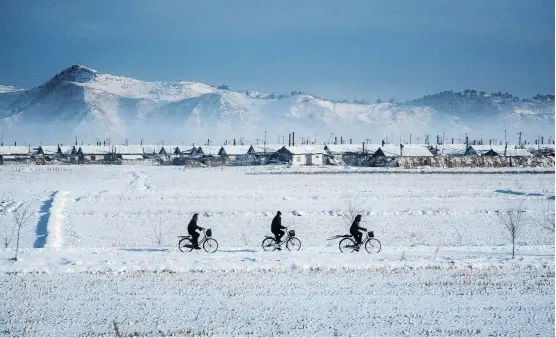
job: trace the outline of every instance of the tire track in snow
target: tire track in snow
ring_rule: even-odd
[[[129,184],[130,191],[131,190],[135,190],[133,191],[142,190],[150,190],[150,186],[144,182],[146,181],[146,180],[149,176],[143,172],[133,172],[131,173],[132,179]]]

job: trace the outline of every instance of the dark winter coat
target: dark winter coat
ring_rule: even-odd
[[[356,218],[352,224],[350,228],[350,233],[356,233],[360,231],[360,230],[367,231],[367,229],[360,226],[360,219],[358,219]]]
[[[197,225],[197,219],[193,218],[192,218],[188,225],[187,229],[189,234],[195,233],[197,229],[198,230],[202,230],[202,228],[198,226]]]
[[[271,232],[274,233],[275,233],[281,230],[282,229],[286,229],[286,227],[283,227],[281,224],[281,217],[278,215],[276,215],[273,219],[271,225]]]

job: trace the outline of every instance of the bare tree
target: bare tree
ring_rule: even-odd
[[[30,203],[22,202],[19,207],[13,210],[13,225],[16,232],[17,230],[16,239],[16,244],[15,255],[14,260],[17,260],[21,230],[28,224],[30,220],[35,214],[30,211]]]
[[[159,222],[159,223],[151,225],[151,229],[152,237],[156,245],[160,247],[164,244],[165,240],[169,233],[175,226],[176,225],[167,227],[165,223]]]
[[[5,249],[7,249],[12,241],[15,232],[15,228],[11,222],[8,221],[0,223],[0,233],[2,237],[2,243]],[[0,200],[0,215],[4,215],[13,210],[14,205],[16,205],[16,202],[9,200]]]
[[[554,232],[555,232],[555,209],[554,202],[550,201],[549,202],[548,206],[544,209],[544,214],[542,219],[538,221],[539,225],[543,228],[549,231]]]
[[[515,246],[516,240],[521,233],[523,229],[523,225],[525,224],[525,215],[524,204],[522,200],[517,200],[514,202],[509,201],[507,209],[500,211],[498,215],[504,227],[507,238],[511,241],[512,245],[512,259],[516,258],[515,257]]]
[[[15,230],[16,227],[12,225],[10,228],[7,224],[4,226],[2,226],[1,232],[2,232],[4,248],[7,249],[13,239],[14,234]]]
[[[346,211],[342,212],[342,217],[345,225],[349,227],[352,223],[357,215],[363,213],[363,203],[361,194],[362,193],[358,192],[354,194],[347,194],[344,199],[345,203]]]

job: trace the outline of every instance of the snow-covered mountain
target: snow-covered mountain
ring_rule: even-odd
[[[530,100],[507,100],[497,97],[483,98],[483,106],[464,104],[470,100],[463,97],[459,106],[453,102],[445,106],[446,99],[428,97],[402,104],[390,103],[368,104],[337,103],[305,94],[281,95],[252,91],[235,91],[194,82],[148,82],[101,73],[83,66],[75,65],[56,75],[43,85],[27,90],[23,90],[8,86],[0,86],[0,131],[5,142],[34,143],[69,143],[76,139],[89,143],[110,138],[114,144],[127,138],[137,143],[140,139],[150,142],[154,141],[203,143],[210,139],[217,143],[227,139],[243,137],[252,141],[263,138],[266,130],[270,140],[293,131],[300,137],[317,137],[317,141],[327,139],[331,133],[360,141],[365,138],[383,139],[388,137],[397,140],[401,133],[406,139],[410,133],[418,137],[428,133],[435,135],[444,132],[451,137],[463,137],[466,133],[477,136],[481,134],[499,138],[505,128],[512,133],[520,131],[549,136],[554,136],[554,101],[543,97]]]

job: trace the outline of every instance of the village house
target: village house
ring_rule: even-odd
[[[471,156],[491,156],[514,157],[529,157],[533,156],[531,153],[524,149],[519,148],[515,145],[470,145],[466,151],[466,155]]]
[[[555,145],[553,144],[528,144],[522,147],[525,149],[533,155],[536,156],[550,156],[554,157],[555,155]]]
[[[199,146],[195,152],[196,156],[218,156],[219,153],[222,147],[223,146],[215,146],[209,145],[211,146]]]
[[[77,156],[77,162],[80,164],[99,164],[104,162],[109,161],[114,159],[114,155],[113,150],[111,146],[79,146],[76,154]]]
[[[285,145],[279,144],[266,144],[262,143],[264,144],[253,145],[254,153],[256,157],[258,164],[264,165],[270,163],[274,159],[276,152],[280,150]]]
[[[383,144],[375,153],[375,157],[432,157],[433,155],[427,147],[423,145],[417,145],[399,144],[401,145],[393,144]]]
[[[323,165],[324,163],[323,159],[324,153],[324,146],[315,146],[308,145],[304,146],[291,146],[287,147],[285,146],[278,150],[272,157],[283,162],[287,162],[293,166],[318,165]]]
[[[0,146],[0,165],[19,164],[29,164],[31,161],[30,148],[27,146]]]
[[[432,145],[428,147],[429,151],[434,155],[443,156],[466,156],[467,146],[466,144],[446,144],[444,145]]]
[[[143,151],[143,147],[140,145],[113,145],[113,153],[115,154],[115,158],[122,164],[140,164],[145,162],[145,157]]]
[[[222,146],[218,153],[219,156],[224,160],[227,165],[253,165],[257,164],[257,160],[253,146],[242,145],[230,146],[226,145]]]
[[[363,143],[361,144],[328,144],[324,146],[325,154],[325,164],[336,165],[362,165],[368,158],[373,156],[380,147],[380,145],[374,144],[367,144]]]

